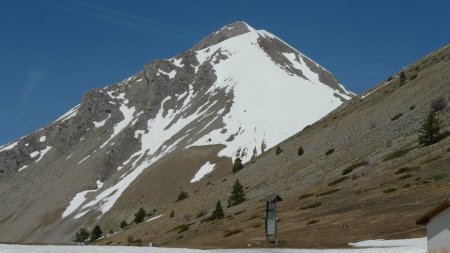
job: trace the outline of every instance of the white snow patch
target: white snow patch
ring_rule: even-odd
[[[23,170],[29,166],[27,165],[26,165],[22,166],[22,167],[18,169],[19,172]]]
[[[257,151],[257,155],[262,153],[261,144],[264,139],[268,149],[285,139],[293,135],[307,125],[312,124],[343,103],[333,95],[335,91],[328,86],[323,84],[318,80],[318,76],[307,68],[301,62],[293,61],[294,65],[308,75],[310,80],[290,75],[272,61],[256,42],[260,35],[258,31],[248,33],[226,40],[211,47],[197,51],[196,56],[200,64],[209,59],[212,53],[218,50],[227,54],[228,58],[212,65],[218,80],[210,88],[205,95],[212,94],[220,89],[233,93],[234,97],[230,111],[222,119],[225,126],[228,130],[227,134],[220,134],[221,129],[213,130],[190,146],[198,146],[220,144],[227,146],[219,152],[219,156],[234,157],[239,155],[244,162],[249,161],[253,155],[251,151],[243,155],[237,153],[238,150]],[[238,133],[232,141],[226,141],[232,133]],[[299,101],[309,106],[299,106]],[[290,60],[296,56],[287,54]]]
[[[67,160],[74,154],[76,153],[74,152],[68,156],[67,157],[65,160]]]
[[[135,111],[135,107],[128,108],[125,104],[128,104],[128,99],[124,102],[126,103],[121,105],[119,109],[122,113],[124,117],[124,118],[121,122],[117,123],[114,127],[113,132],[108,140],[103,143],[100,147],[100,149],[104,148],[109,142],[112,139],[116,136],[130,124],[133,119],[133,115]],[[125,94],[121,93],[117,98],[121,98],[124,99]]]
[[[150,119],[147,124],[149,129],[147,133],[143,134],[141,138],[141,150],[131,156],[137,157],[135,162],[129,173],[123,175],[118,182],[97,195],[95,199],[83,206],[83,210],[97,205],[97,209],[103,214],[110,210],[121,195],[126,189],[145,169],[164,156],[174,150],[175,145],[163,146],[164,143],[172,138],[172,136],[179,132],[189,124],[193,122],[203,115],[206,112],[199,109],[189,116],[180,118],[168,128],[166,127],[171,124],[174,118],[188,108],[189,103],[194,95],[194,91],[192,85],[190,85],[188,97],[184,100],[183,105],[180,109],[176,111],[172,110],[167,112],[167,114],[163,117],[164,108],[164,104],[173,98],[170,96],[166,97],[161,103],[161,107],[154,119]],[[137,161],[140,161],[143,156],[147,157],[141,163],[137,164]]]
[[[104,126],[105,122],[111,117],[111,113],[110,115],[109,112],[107,118],[99,122],[93,121],[94,126],[97,128]]]
[[[180,68],[181,68],[185,65],[181,63],[182,59],[183,58],[179,58],[177,59],[173,58],[171,62],[176,66]]]
[[[103,185],[103,183],[99,180],[97,180],[96,183],[97,185],[97,189],[93,190],[88,190],[77,193],[70,202],[69,206],[66,208],[62,214],[62,218],[64,218],[69,215],[73,213],[74,211],[78,209],[81,204],[86,200],[86,195],[91,192],[94,192],[100,189]]]
[[[82,160],[77,163],[77,165],[79,165],[89,158],[91,155],[87,155],[89,156],[84,157]]]
[[[30,156],[30,158],[34,158],[40,154],[40,152],[39,151],[35,151],[29,154]]]
[[[32,253],[58,253],[62,252],[67,253],[427,253],[426,238],[419,238],[417,239],[395,240],[385,241],[377,247],[361,248],[320,249],[298,249],[268,248],[234,249],[208,249],[210,250],[174,248],[154,247],[110,246],[80,246],[70,245],[65,246],[43,245],[26,245],[0,244],[0,252],[17,253],[21,253],[25,252]],[[404,242],[411,245],[409,246],[404,244]]]
[[[76,106],[72,108],[67,112],[60,117],[56,120],[53,122],[57,122],[59,121],[63,122],[75,116],[76,116],[78,109],[79,105]]]
[[[45,142],[46,138],[46,136],[41,136],[39,139],[40,142]]]
[[[198,181],[202,178],[207,174],[213,171],[215,164],[212,164],[208,161],[202,166],[201,167],[197,172],[193,178],[191,179],[190,183],[193,183]]]
[[[17,141],[9,144],[3,145],[5,146],[0,147],[0,152],[12,149],[16,146],[17,146],[18,142]]]
[[[40,157],[34,162],[36,163],[40,161],[48,151],[52,148],[51,146],[47,146],[47,147],[40,151],[39,150]]]
[[[145,221],[148,222],[149,222],[157,219],[162,217],[164,215],[162,214],[151,218]]]
[[[155,75],[160,76],[158,75],[163,74],[169,77],[169,79],[171,79],[175,77],[177,71],[175,69],[168,73],[160,69],[158,69],[158,73]]]

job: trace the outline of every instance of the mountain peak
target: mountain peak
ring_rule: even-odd
[[[236,21],[224,26],[218,30],[210,34],[192,47],[194,51],[200,50],[214,45],[219,43],[230,38],[244,34],[256,30],[250,26],[246,22],[240,21]]]

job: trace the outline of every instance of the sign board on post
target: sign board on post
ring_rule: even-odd
[[[277,205],[276,205],[278,201],[282,201],[281,197],[279,195],[275,195],[267,198],[266,199],[266,215],[264,219],[265,219],[265,231],[266,239],[269,243],[270,242],[269,238],[270,234],[275,236],[275,244],[279,243],[278,242],[278,227],[277,220],[278,222],[277,211]]]
[[[266,218],[267,228],[266,234],[269,235],[275,235],[276,233],[276,217],[277,219],[276,210],[276,204],[274,203],[267,203],[267,214]]]

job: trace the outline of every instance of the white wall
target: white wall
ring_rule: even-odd
[[[428,253],[450,253],[450,208],[447,209],[434,217],[430,221],[427,225],[428,251]]]

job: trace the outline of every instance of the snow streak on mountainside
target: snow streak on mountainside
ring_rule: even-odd
[[[223,41],[219,43],[194,52],[198,63],[195,67],[195,75],[198,71],[197,67],[207,63],[211,65],[217,80],[209,86],[197,91],[195,90],[196,80],[188,85],[188,90],[180,94],[175,93],[164,98],[161,103],[161,108],[155,117],[147,121],[147,126],[134,132],[141,142],[141,149],[130,157],[136,161],[120,179],[120,180],[96,196],[94,200],[87,203],[79,210],[82,215],[90,208],[95,207],[103,214],[108,212],[126,188],[147,168],[174,149],[205,145],[221,144],[225,146],[218,156],[226,156],[231,158],[240,157],[245,162],[292,135],[307,125],[316,121],[342,103],[341,98],[350,99],[349,92],[342,93],[320,82],[319,75],[311,70],[304,61],[304,56],[297,52],[283,52],[287,66],[301,72],[304,76],[299,76],[286,70],[281,64],[274,62],[259,44],[259,39],[268,40],[278,40],[275,36],[267,32],[250,29],[250,31]],[[110,141],[134,119],[134,109],[129,109],[123,103],[120,107],[125,119],[114,127],[114,132],[106,143],[102,144],[100,148]],[[164,75],[171,79],[175,77],[177,72],[176,68],[166,72],[158,68],[157,76]],[[166,107],[167,103],[182,104],[177,108]],[[202,98],[209,98],[201,104],[194,102]],[[219,110],[212,109],[215,104],[220,104]],[[171,141],[175,135],[180,135],[176,141]],[[223,101],[222,97],[228,97],[229,101]],[[175,63],[177,57],[168,61]],[[221,127],[211,127],[214,123]],[[118,95],[123,98],[125,93]],[[121,166],[127,166],[126,162]]]
[[[232,159],[239,157],[246,162],[316,121],[353,96],[326,70],[273,35],[263,30],[256,30],[242,22],[235,22],[213,33],[185,53],[167,60],[158,60],[146,65],[144,70],[117,84],[88,92],[82,102],[50,125],[0,149],[0,178],[15,180],[23,173],[40,173],[47,167],[62,167],[58,172],[61,176],[55,182],[65,185],[67,200],[51,200],[59,204],[64,203],[64,210],[59,216],[65,219],[79,219],[89,213],[99,217],[110,211],[126,189],[147,169],[173,151],[201,146],[220,145],[223,149],[216,155]],[[185,181],[194,183],[213,170],[214,166],[204,161],[206,167],[197,175],[190,176]],[[80,180],[78,187],[73,180]],[[4,186],[2,190],[7,191],[9,186]]]

